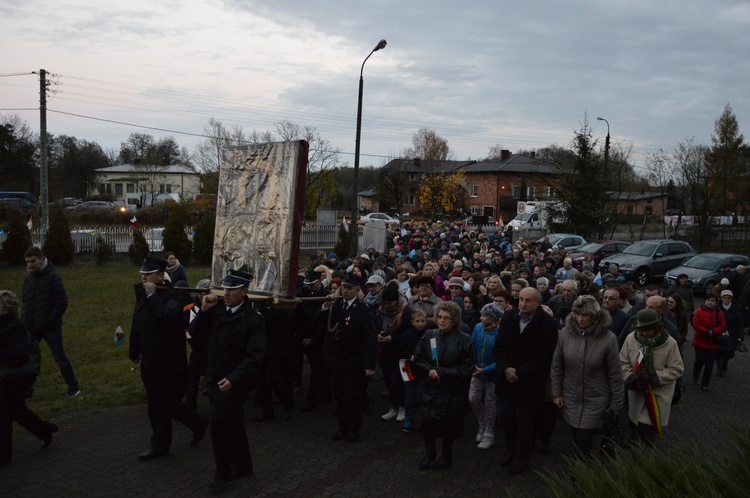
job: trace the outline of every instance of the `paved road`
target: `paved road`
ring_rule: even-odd
[[[256,474],[251,478],[233,482],[215,494],[230,496],[430,496],[434,497],[485,496],[542,496],[545,486],[535,471],[561,468],[564,455],[570,455],[570,434],[564,423],[558,422],[552,446],[552,455],[533,454],[532,471],[511,478],[496,463],[504,451],[501,444],[488,451],[478,452],[473,441],[477,425],[472,415],[468,418],[466,435],[456,442],[454,465],[447,471],[417,471],[416,467],[422,456],[421,433],[403,434],[398,423],[382,421],[379,416],[387,410],[387,399],[380,397],[382,383],[376,380],[370,387],[373,405],[366,417],[361,440],[355,444],[330,440],[336,424],[331,405],[324,405],[315,412],[304,414],[298,411],[290,421],[252,422],[256,412],[249,402],[246,416]],[[211,494],[205,485],[212,475],[213,461],[209,437],[195,447],[189,445],[190,433],[184,426],[176,425],[170,457],[148,462],[137,461],[137,455],[148,448],[150,434],[144,405],[114,408],[98,412],[72,414],[55,419],[61,428],[51,447],[42,451],[34,438],[22,431],[16,432],[13,464],[0,469],[0,496],[203,496]],[[725,423],[745,425],[750,412],[750,354],[739,354],[731,363],[727,378],[713,378],[710,393],[701,392],[689,382],[682,403],[673,409],[666,444],[682,441],[721,447],[731,441]],[[692,366],[692,347],[685,350],[687,377]],[[295,398],[298,409],[303,404],[304,392]],[[204,414],[209,411],[203,398],[199,408]]]

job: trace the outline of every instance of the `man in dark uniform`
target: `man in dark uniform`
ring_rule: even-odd
[[[208,334],[208,364],[206,372],[206,382],[212,410],[210,424],[216,467],[214,478],[207,486],[214,488],[222,487],[231,480],[252,475],[253,467],[245,425],[243,406],[247,398],[252,383],[259,375],[265,354],[266,344],[265,320],[261,314],[253,308],[247,297],[248,289],[252,276],[246,272],[231,270],[223,282],[224,304],[219,306],[217,296],[210,294],[204,297],[201,311],[190,326],[191,333]]]
[[[328,376],[322,355],[323,349],[324,328],[319,319],[321,306],[319,302],[303,302],[296,306],[293,319],[296,344],[307,357],[310,370],[310,381],[306,401],[302,411],[307,412],[314,410],[319,402],[330,402],[332,398]],[[325,297],[327,292],[321,281],[321,273],[311,270],[306,272],[304,280],[305,287],[296,296],[302,298],[319,297]]]
[[[342,299],[334,302],[333,298],[322,306],[327,318],[327,328],[324,342],[323,357],[328,369],[334,396],[337,402],[339,430],[333,436],[334,440],[357,441],[362,423],[362,389],[365,379],[374,375],[377,361],[377,334],[371,309],[357,298],[364,279],[357,275],[348,274],[340,287]]]
[[[198,415],[181,401],[185,391],[187,366],[183,309],[187,300],[186,296],[171,288],[164,278],[167,262],[153,258],[145,258],[140,271],[142,283],[135,286],[136,302],[132,321],[129,358],[136,364],[140,363],[141,376],[146,392],[149,418],[152,428],[151,449],[138,456],[140,460],[146,461],[168,454],[172,439],[172,419],[180,421],[193,431],[191,444],[195,445],[204,437],[208,423],[207,418]],[[168,288],[157,293],[157,285]]]
[[[508,472],[512,475],[524,472],[528,469],[534,439],[535,423],[538,406],[544,399],[553,356],[557,343],[557,321],[541,309],[542,297],[537,289],[526,287],[519,293],[519,306],[505,314],[501,322],[493,349],[493,353],[499,375],[496,385],[499,421],[505,432],[505,442],[506,454],[501,458],[500,465],[509,466]]]

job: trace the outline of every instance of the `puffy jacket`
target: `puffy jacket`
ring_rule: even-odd
[[[67,308],[68,302],[66,292],[63,285],[62,280],[55,270],[54,265],[47,260],[45,266],[38,271],[29,274],[24,281],[22,294],[23,298],[23,306],[21,320],[26,329],[33,334],[36,339],[40,340],[44,334],[54,329],[62,327],[62,318]]]
[[[481,322],[475,326],[471,337],[474,347],[476,366],[483,369],[481,376],[482,379],[494,382],[497,378],[498,373],[497,368],[492,351],[498,332],[497,327],[489,331],[485,330]]]
[[[692,344],[695,348],[704,350],[715,351],[719,349],[717,339],[726,329],[724,314],[716,308],[711,309],[703,305],[696,310],[692,321],[692,325],[695,332],[693,337]],[[713,330],[713,334],[709,335],[709,330]]]

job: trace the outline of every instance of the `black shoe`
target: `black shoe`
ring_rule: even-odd
[[[342,440],[346,439],[348,435],[347,432],[346,432],[342,430],[338,430],[333,436],[333,440]]]
[[[302,409],[301,411],[304,413],[308,413],[314,411],[317,407],[316,405],[306,404]]]
[[[224,477],[218,476],[214,476],[214,477],[210,482],[206,484],[207,487],[212,489],[216,489],[224,487],[231,480],[229,479]]]
[[[437,461],[432,464],[431,468],[438,470],[442,470],[446,469],[450,467],[452,462],[452,455],[443,453]]]
[[[509,475],[517,475],[523,473],[527,470],[528,470],[528,466],[527,465],[519,464],[513,464],[515,465],[510,466],[507,471]]]
[[[46,437],[42,439],[42,443],[41,448],[44,449],[50,446],[52,442],[53,434],[58,432],[59,428],[56,424],[49,422],[48,423],[49,434]]]
[[[437,456],[435,449],[427,449],[425,455],[423,459],[418,466],[418,470],[426,470],[432,467],[432,465],[435,461]]]
[[[500,465],[503,466],[507,466],[511,464],[513,459],[513,455],[509,453],[506,453],[500,460]]]
[[[708,386],[701,386],[701,390],[705,392],[708,392],[709,390]]]
[[[237,470],[233,471],[231,475],[231,480],[234,480],[252,476],[253,472],[253,468],[249,468],[251,469]]]
[[[273,416],[263,415],[259,415],[254,418],[254,422],[262,422],[266,421],[274,419],[273,418]]]
[[[142,461],[147,461],[155,459],[164,456],[168,455],[168,450],[157,450],[151,449],[139,455],[138,459]]]
[[[350,431],[346,438],[346,441],[350,443],[356,442],[359,438],[359,429],[355,429]]]
[[[193,446],[197,445],[205,436],[209,424],[209,420],[207,418],[203,420],[201,426],[196,430],[193,433],[190,444]]]
[[[281,418],[283,421],[287,421],[291,419],[293,414],[293,409],[287,409],[289,410],[285,410]]]

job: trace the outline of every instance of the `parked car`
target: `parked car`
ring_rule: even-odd
[[[37,213],[37,205],[27,199],[19,198],[4,198],[0,200],[0,219],[14,215],[32,215]]]
[[[65,208],[69,207],[73,207],[83,202],[83,200],[78,198],[69,197],[65,197],[57,200],[51,204],[59,205]]]
[[[366,223],[370,221],[374,221],[378,220],[383,221],[387,224],[397,224],[401,222],[398,219],[390,216],[384,213],[374,212],[369,214],[361,216],[358,223],[362,224]]]
[[[477,225],[475,226],[490,225],[499,226],[500,222],[496,220],[493,216],[471,215],[457,222],[462,225]]]
[[[721,253],[701,253],[687,260],[680,266],[668,271],[664,277],[664,284],[668,289],[677,279],[678,275],[686,273],[691,282],[695,294],[704,294],[710,291],[721,279],[720,273],[725,266],[729,265],[731,270],[735,270],[738,265],[750,266],[750,258],[744,255]]]
[[[77,210],[98,209],[106,209],[114,211],[116,209],[115,205],[111,202],[103,201],[86,201],[74,206],[64,208],[69,211]]]
[[[633,280],[640,286],[644,286],[650,278],[661,277],[668,271],[679,266],[696,254],[692,247],[687,242],[667,239],[654,239],[634,242],[620,253],[606,257],[600,262],[600,267],[607,267],[612,263],[617,264],[620,273],[629,280]]]
[[[576,248],[575,251],[569,252],[568,256],[572,259],[573,266],[580,271],[582,268],[586,255],[591,255],[593,262],[593,271],[597,271],[600,261],[606,257],[621,252],[631,244],[629,242],[610,240],[599,240],[592,242],[588,242]]]
[[[127,212],[127,207],[124,201],[113,201],[112,203],[115,208],[120,212],[125,213],[123,212]]]
[[[588,242],[582,237],[576,234],[558,233],[553,234],[549,234],[549,240],[554,250],[561,246],[569,252]],[[537,242],[544,242],[545,237],[541,237]]]

